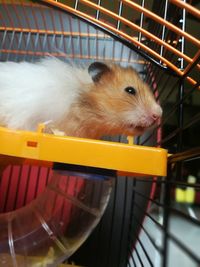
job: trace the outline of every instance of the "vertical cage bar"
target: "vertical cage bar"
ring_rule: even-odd
[[[8,182],[6,184],[6,188],[4,192],[5,192],[4,195],[4,202],[2,206],[3,208],[2,207],[2,212],[6,212],[7,210],[7,205],[8,201],[9,197],[8,199],[9,193],[9,184],[11,184],[12,175],[13,169],[15,167],[11,166],[10,167],[8,176],[7,180],[8,178]]]
[[[145,13],[141,12],[140,19],[140,27],[143,28],[144,14]],[[139,42],[141,42],[142,34],[143,33],[139,32],[138,39]],[[145,2],[145,0],[142,0],[141,6],[143,7],[141,8],[144,8]]]
[[[27,36],[25,44],[25,49],[23,50],[28,51],[30,45],[31,43],[32,51],[31,61],[33,61],[34,57],[36,53],[35,53],[37,49],[38,44],[41,40],[40,39],[39,33],[35,33],[34,36],[31,32],[27,32]],[[33,15],[34,10],[33,12],[33,8],[31,5],[31,11]],[[24,56],[24,59],[26,59],[26,53]],[[24,7],[23,8],[23,12],[25,12]]]
[[[133,188],[132,193],[131,201],[130,212],[130,220],[128,228],[129,226],[129,233],[132,233],[133,222],[135,207],[134,202],[135,204],[135,192],[134,188],[136,185],[136,180],[134,177],[132,187]],[[130,260],[130,257],[133,261],[133,252],[132,247],[133,249],[132,238],[130,234],[128,235],[127,250],[127,256],[126,254],[127,260],[127,264]],[[135,267],[135,264],[134,265]]]
[[[17,207],[18,193],[20,186],[20,180],[22,173],[22,168],[23,168],[20,164],[19,168],[18,179],[16,187],[15,197],[13,209],[15,210]]]
[[[90,40],[90,28],[88,27],[90,27],[87,23],[87,41],[88,47],[87,45],[88,55],[89,59],[91,55],[91,51]]]
[[[58,44],[56,34],[56,30],[55,17],[54,19],[55,13],[51,10],[53,9],[49,9],[49,13],[51,18],[51,22],[53,27],[53,33],[52,42],[54,45],[56,49],[56,52],[58,48]],[[52,47],[52,44],[51,45]]]
[[[169,242],[169,237],[168,235],[169,227],[170,211],[168,207],[170,207],[170,200],[171,196],[170,191],[171,187],[170,186],[169,180],[171,180],[172,175],[171,168],[171,164],[170,166],[169,164],[167,174],[168,172],[168,177],[166,178],[168,182],[163,186],[163,204],[165,207],[165,209],[163,209],[163,230],[164,228],[163,237],[163,254],[162,263],[162,267],[169,267],[168,264],[168,260]]]
[[[34,51],[32,51],[35,52],[37,51],[37,47],[41,49],[42,49],[42,43],[41,36],[39,32],[36,33],[35,36],[30,32],[28,34],[27,42],[25,50],[27,50],[31,38],[32,46],[33,48],[34,46]],[[39,24],[38,26],[37,16],[33,4],[31,4],[31,10],[35,25],[37,30],[39,30]],[[31,29],[31,26],[28,17],[26,13],[26,7],[25,7],[22,2],[23,13],[26,20],[27,26],[28,24],[29,29]],[[34,56],[34,53],[33,53],[32,60]]]
[[[184,80],[182,79],[180,79],[179,86],[178,96],[180,103],[178,107],[178,125],[179,129],[177,147],[177,152],[181,152],[182,151],[183,141],[183,133],[184,115]],[[183,165],[181,161],[177,164],[177,179],[182,179],[182,169]],[[185,24],[186,16],[185,9],[183,9],[182,12],[182,17],[179,22],[182,24],[182,30],[185,31]],[[184,36],[182,36],[179,41],[181,44],[181,52],[184,53],[185,41],[185,40]],[[183,70],[184,70],[184,60],[183,58],[179,58],[180,64],[180,69]]]
[[[122,15],[123,5],[122,1],[120,1],[119,6],[119,10],[118,15],[121,16]],[[117,22],[117,30],[121,29],[120,28],[121,21],[119,19]]]
[[[112,241],[114,234],[113,229],[114,229],[113,225],[114,225],[115,212],[116,208],[117,190],[117,187],[118,179],[116,179],[114,190],[114,191],[113,195],[114,193],[113,200],[114,198],[112,211],[111,218],[111,229],[109,234],[108,247],[108,253],[109,257],[108,255],[106,261],[106,266],[104,267],[108,267],[110,266],[111,258],[111,249]]]
[[[133,256],[131,251],[130,250],[128,251],[130,254],[130,258],[132,262],[134,267],[137,267]],[[130,263],[130,260],[129,261]]]
[[[120,244],[119,249],[118,262],[118,266],[120,266],[120,263],[122,248],[124,234],[125,218],[126,214],[127,198],[127,192],[126,194],[128,187],[128,179],[127,177],[123,179],[125,179],[124,195],[124,199],[125,197],[124,201],[123,210],[122,221],[122,225],[120,233]]]
[[[99,20],[100,14],[100,10],[98,8],[96,11],[96,19]],[[98,6],[101,6],[101,0],[98,0]]]
[[[60,42],[59,50],[61,46],[62,48],[63,46],[64,53],[67,54],[67,50],[66,45],[64,34],[64,26],[63,17],[63,13],[59,12],[58,11],[60,25],[62,34],[61,33]]]
[[[77,10],[78,8],[79,0],[76,0],[74,5],[74,9]]]
[[[21,29],[23,28],[22,26],[20,17],[17,10],[16,5],[13,0],[10,2],[12,3],[12,7],[17,19],[18,24]],[[19,38],[17,48],[19,50],[22,44],[22,38],[24,41],[24,46],[26,42],[25,35],[22,31],[19,33]],[[18,60],[18,56],[16,53],[15,57],[16,61]]]
[[[164,17],[163,17],[166,21],[167,17],[168,3],[168,0],[166,0],[165,3],[164,13]],[[166,27],[164,24],[162,28],[162,33],[161,38],[163,42],[165,38]],[[163,49],[164,49],[163,45],[161,45],[160,50],[160,55],[163,56]],[[161,60],[160,63],[161,64],[162,64]]]
[[[79,19],[78,21],[78,28],[79,34],[78,38],[79,42],[80,53],[80,57],[83,58],[83,51],[82,38],[80,32],[81,34],[81,23]]]

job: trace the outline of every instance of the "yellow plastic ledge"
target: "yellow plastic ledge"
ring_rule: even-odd
[[[136,173],[140,175],[166,176],[167,150],[158,148],[134,145],[113,142],[62,136],[58,136],[42,133],[41,128],[39,132],[18,131],[12,130],[6,128],[0,127],[0,154],[10,156],[53,162],[58,162],[103,168],[116,170],[120,172],[125,172]]]

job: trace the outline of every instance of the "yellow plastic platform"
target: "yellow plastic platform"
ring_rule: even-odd
[[[120,174],[131,173],[142,175],[161,176],[166,176],[167,152],[165,149],[127,144],[107,141],[103,141],[63,136],[57,136],[50,134],[46,134],[42,132],[42,127],[39,127],[38,132],[19,131],[11,130],[6,128],[0,127],[0,149],[1,161],[4,161],[4,156],[8,156],[50,162],[57,162],[73,164],[117,170]]]

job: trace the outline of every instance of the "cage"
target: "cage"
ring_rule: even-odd
[[[200,195],[199,181],[200,177],[199,165],[200,147],[199,141],[200,119],[199,106],[200,100],[199,67],[200,54],[199,29],[199,2],[194,0],[133,1],[129,0],[109,1],[104,0],[32,1],[0,0],[0,61],[34,61],[45,56],[52,55],[61,59],[85,64],[95,61],[110,61],[134,67],[151,87],[156,98],[163,108],[164,114],[157,128],[139,137],[127,139],[121,136],[115,138],[105,137],[105,141],[98,141],[47,135],[42,133],[43,125],[39,125],[38,132],[15,131],[11,129],[0,128],[0,161],[1,165],[0,202],[0,234],[0,266],[58,266],[62,262],[89,267],[100,267],[151,266],[162,267],[185,266],[196,267],[200,265],[198,238],[200,221],[199,209]],[[40,224],[48,235],[47,241],[43,236]],[[93,217],[88,217],[88,211]],[[85,240],[93,229],[92,234]],[[61,153],[64,149],[68,153]]]

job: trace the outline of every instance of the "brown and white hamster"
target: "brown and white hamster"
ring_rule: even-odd
[[[54,127],[66,133],[65,135],[99,139],[102,135],[114,135],[118,134],[131,135],[141,135],[150,127],[158,121],[162,114],[162,109],[156,102],[152,93],[147,84],[142,81],[136,71],[131,67],[125,68],[115,64],[107,64],[99,62],[94,62],[87,68],[77,67],[66,63],[53,57],[47,57],[35,63],[21,62],[20,63],[8,62],[0,63],[0,125],[15,129],[36,130],[38,123],[45,122],[51,120]]]

